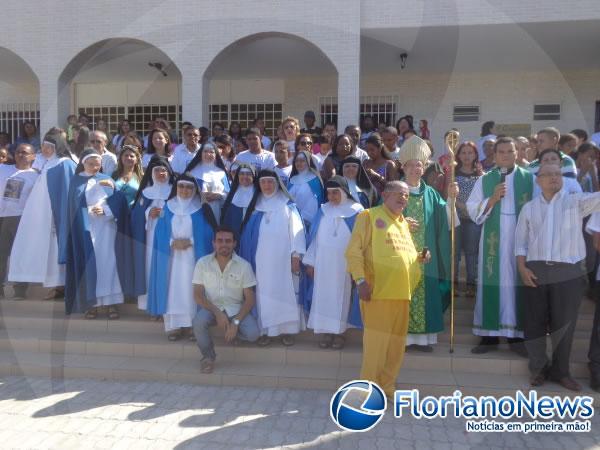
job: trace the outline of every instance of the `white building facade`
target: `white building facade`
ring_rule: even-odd
[[[442,135],[450,128],[458,128],[465,139],[478,139],[481,123],[490,119],[510,130],[534,131],[550,125],[565,131],[580,127],[591,133],[600,127],[600,2],[596,0],[563,1],[525,0],[482,1],[468,0],[365,0],[297,1],[279,0],[244,2],[229,0],[212,1],[148,0],[77,2],[73,0],[34,2],[3,1],[3,32],[0,38],[0,129],[17,133],[16,126],[24,117],[39,120],[42,132],[55,125],[65,126],[67,115],[83,111],[108,121],[113,132],[120,118],[129,117],[137,131],[143,132],[150,117],[161,115],[177,128],[183,119],[207,127],[217,120],[227,125],[234,120],[245,126],[256,117],[264,117],[271,132],[287,114],[301,119],[305,110],[315,110],[318,124],[337,119],[338,128],[357,123],[366,113],[392,125],[406,113],[428,121],[435,147],[441,146]],[[165,75],[147,63],[160,63]],[[404,65],[400,55],[407,54]]]

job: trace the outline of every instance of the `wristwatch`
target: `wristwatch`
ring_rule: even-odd
[[[237,326],[241,325],[240,324],[240,320],[238,318],[234,318],[232,321],[233,324]]]
[[[357,286],[362,284],[366,281],[365,278],[360,277],[362,278],[357,278],[355,281],[355,282]]]

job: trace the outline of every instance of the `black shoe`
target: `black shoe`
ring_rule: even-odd
[[[430,345],[422,345],[412,344],[407,347],[407,349],[421,352],[425,353],[429,353],[433,352],[433,347]]]
[[[509,347],[511,351],[522,357],[527,358],[528,358],[528,354],[525,346],[523,342],[512,342],[514,343],[509,343]]]
[[[471,349],[471,353],[476,354],[483,354],[487,353],[491,351],[497,351],[498,349],[498,344],[487,344],[481,343]]]

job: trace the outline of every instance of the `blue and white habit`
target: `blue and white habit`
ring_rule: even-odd
[[[69,225],[66,219],[67,215],[67,198],[70,181],[75,172],[76,164],[71,158],[58,156],[55,152],[50,158],[46,158],[41,154],[42,167],[41,172],[32,189],[22,214],[11,252],[8,280],[16,282],[30,282],[41,283],[46,287],[64,286],[65,282],[66,247]],[[48,145],[46,138],[43,145]]]
[[[304,315],[296,293],[299,287],[299,277],[291,273],[291,258],[294,254],[300,257],[306,252],[306,242],[303,222],[295,206],[284,192],[279,188],[269,197],[257,192],[257,201],[249,219],[243,228],[240,245],[240,255],[251,263],[257,278],[256,297],[257,318],[263,335],[276,336],[283,334],[295,334],[305,329]],[[276,176],[274,172],[268,171]]]
[[[256,190],[256,186],[253,182],[248,186],[243,186],[239,180],[240,173],[246,173],[252,176],[252,180],[254,180],[255,174],[254,169],[249,165],[243,164],[238,167],[229,193],[221,211],[221,225],[226,226],[235,232],[239,240],[239,236],[246,213],[251,201],[255,194]]]
[[[320,207],[324,200],[324,193],[322,181],[319,175],[314,162],[309,153],[305,151],[298,151],[294,157],[294,166],[291,173],[288,188],[290,194],[294,200],[304,222],[308,225],[312,223]],[[306,168],[301,172],[296,169],[296,161],[302,157],[306,162]]]
[[[163,209],[172,189],[171,179],[164,182],[158,181],[155,176],[155,168],[164,167],[172,178],[173,173],[166,158],[156,157],[150,163],[147,174],[142,181],[142,188],[137,197],[131,212],[131,226],[133,257],[132,275],[133,279],[133,296],[137,297],[138,308],[145,311],[147,307],[148,280],[151,266],[153,242],[156,224],[159,218],[150,218],[150,211],[154,208]]]
[[[313,329],[315,333],[342,334],[349,326],[362,327],[358,297],[347,269],[345,254],[346,249],[349,242],[356,217],[364,208],[342,191],[342,201],[338,206],[328,202],[322,205],[311,227],[307,252],[303,259],[303,264],[313,266],[314,270],[313,285],[304,301],[305,311],[310,311],[307,327]]]
[[[197,260],[213,251],[212,243],[216,222],[209,206],[201,203],[197,191],[191,199],[183,199],[176,195],[168,200],[156,225],[153,243],[147,305],[147,312],[154,316],[164,315],[165,332],[192,326],[192,320],[196,313],[197,307],[194,299],[192,282],[194,269]],[[189,239],[193,245],[184,250],[175,250],[170,246],[175,239]]]
[[[69,187],[67,220],[71,223],[68,235],[66,259],[65,301],[67,314],[84,312],[94,307],[107,306],[123,303],[124,294],[128,289],[130,264],[129,231],[129,210],[127,200],[123,193],[114,189],[114,181],[108,176],[101,173],[91,174],[83,170],[73,176]],[[99,215],[91,210],[95,207],[101,207],[104,213]],[[102,182],[111,183],[110,187],[102,184]],[[87,159],[84,155],[82,162]]]

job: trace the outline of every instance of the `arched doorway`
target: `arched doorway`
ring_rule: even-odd
[[[110,133],[115,133],[121,119],[128,118],[134,130],[141,134],[146,132],[148,123],[156,117],[163,117],[177,133],[181,123],[181,73],[170,57],[153,45],[141,40],[124,38],[113,38],[96,43],[79,52],[64,69],[59,79],[59,111],[66,113],[87,113],[94,123],[101,118],[108,123]],[[66,116],[58,119],[65,121]]]
[[[0,132],[8,133],[11,143],[19,136],[22,123],[26,120],[34,122],[39,130],[40,119],[39,96],[39,82],[38,78],[26,61],[11,50],[0,47],[0,61],[2,61],[2,69],[0,73]]]
[[[266,126],[265,131],[272,138],[283,116],[292,115],[301,120],[305,111],[314,110],[318,127],[324,122],[337,120],[337,103],[335,109],[331,108],[332,100],[337,98],[338,73],[335,66],[319,47],[303,38],[291,34],[275,32],[265,32],[251,35],[235,41],[220,51],[210,64],[204,74],[204,82],[208,92],[204,115],[206,122],[211,129],[213,123],[220,122],[227,126],[234,122],[239,122],[244,130],[256,118],[263,118]]]

